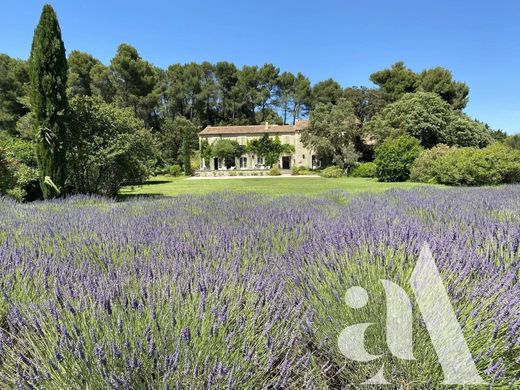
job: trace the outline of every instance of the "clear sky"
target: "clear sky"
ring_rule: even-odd
[[[415,71],[439,65],[451,69],[455,79],[466,82],[470,87],[470,101],[466,110],[468,114],[510,133],[520,133],[520,0],[336,0],[264,0],[260,1],[238,0],[150,0],[146,1],[126,0],[50,0],[58,15],[67,52],[76,49],[91,53],[105,63],[109,63],[119,43],[126,42],[135,46],[143,58],[162,68],[175,63],[228,60],[238,65],[273,63],[284,71],[301,72],[309,77],[313,83],[332,77],[344,86],[361,85],[370,86],[369,75],[401,59]],[[33,31],[45,0],[0,0],[0,51],[14,57],[28,58]]]

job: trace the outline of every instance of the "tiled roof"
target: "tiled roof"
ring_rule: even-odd
[[[270,125],[266,124],[260,125],[232,126],[209,126],[199,133],[201,135],[212,135],[235,134],[254,134],[277,133],[292,133],[296,131],[301,130],[307,126],[308,122],[307,120],[298,120],[295,125]]]

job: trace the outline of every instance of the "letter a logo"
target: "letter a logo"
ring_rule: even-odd
[[[410,284],[414,294],[432,343],[437,355],[444,374],[443,384],[450,385],[469,385],[486,384],[477,371],[475,365],[441,278],[440,274],[428,245],[424,243],[417,263],[410,278]],[[381,280],[386,296],[387,316],[386,320],[387,342],[390,352],[396,357],[406,360],[414,360],[413,351],[412,324],[412,305],[405,291],[399,286],[389,280]],[[368,362],[382,357],[368,353],[364,346],[365,332],[372,323],[362,323],[348,326],[340,334],[338,340],[338,346],[342,354],[352,360],[360,362]],[[365,306],[368,301],[368,295],[365,289],[359,286],[349,288],[344,299],[349,306],[356,309]],[[384,364],[378,372],[362,384],[389,384],[384,377]]]

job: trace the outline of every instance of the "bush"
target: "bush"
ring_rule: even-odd
[[[17,138],[7,137],[0,140],[0,195],[6,195],[11,196],[19,200],[34,200],[42,197],[41,189],[39,185],[36,159],[34,151],[34,146],[31,142]]]
[[[168,172],[170,176],[176,177],[181,175],[182,173],[182,169],[180,165],[176,164],[175,165],[171,165],[168,169]]]
[[[438,183],[437,174],[438,169],[437,164],[438,160],[443,157],[453,149],[448,146],[443,144],[439,144],[431,149],[424,150],[415,161],[411,169],[410,178],[413,181],[433,184]]]
[[[509,147],[516,150],[520,150],[520,134],[517,134],[509,136],[505,139],[504,143]]]
[[[344,173],[343,169],[339,167],[335,166],[331,166],[326,168],[321,171],[321,176],[327,178],[338,178],[343,177]]]
[[[356,177],[362,177],[371,178],[376,177],[376,164],[373,162],[366,162],[359,164],[359,165],[352,168],[349,173],[349,176]]]
[[[69,173],[68,184],[74,192],[110,196],[116,196],[121,186],[125,185],[142,183],[151,173],[156,162],[157,152],[155,140],[150,131],[144,129],[141,121],[136,118],[131,110],[120,108],[105,102],[98,98],[84,97],[75,97],[70,102],[70,120],[68,128],[68,136],[71,141],[67,153]]]
[[[374,163],[376,164],[376,175],[380,181],[392,182],[405,181],[409,178],[411,167],[418,156],[420,155],[422,148],[419,140],[410,136],[405,135],[394,138],[388,138],[376,148],[376,155]]]
[[[193,172],[201,169],[201,160],[200,151],[195,151],[197,152],[194,152],[190,159],[191,171]]]
[[[291,174],[294,175],[306,175],[313,174],[315,173],[311,170],[303,166],[293,166],[291,169]]]
[[[515,183],[520,182],[520,152],[514,150],[506,146],[497,143],[483,149],[469,148],[455,148],[438,160],[435,166],[436,171],[435,176],[437,182],[442,184],[453,185],[475,186],[480,185],[493,185],[507,183]]]
[[[455,148],[453,151],[437,161],[435,177],[439,183],[451,185],[465,185],[470,186],[474,185],[497,184],[500,182],[500,176],[496,170],[492,169],[492,162],[481,159],[478,155],[478,150],[473,148]]]
[[[268,175],[273,176],[280,176],[281,174],[281,172],[279,168],[278,167],[274,167],[269,170]]]
[[[14,159],[5,158],[5,152],[0,148],[0,195],[6,195],[11,196],[18,200],[29,200],[33,200],[31,195],[29,199],[28,199],[28,195],[35,193],[39,195],[38,173],[36,169],[28,166]]]
[[[456,148],[438,147],[423,153],[416,162],[412,170],[412,180],[450,185],[465,186],[492,185],[520,182],[520,151],[516,151],[500,143],[495,143],[483,149],[473,148]]]

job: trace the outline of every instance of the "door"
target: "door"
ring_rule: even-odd
[[[291,161],[291,156],[282,156],[282,169],[286,170],[290,169]]]

